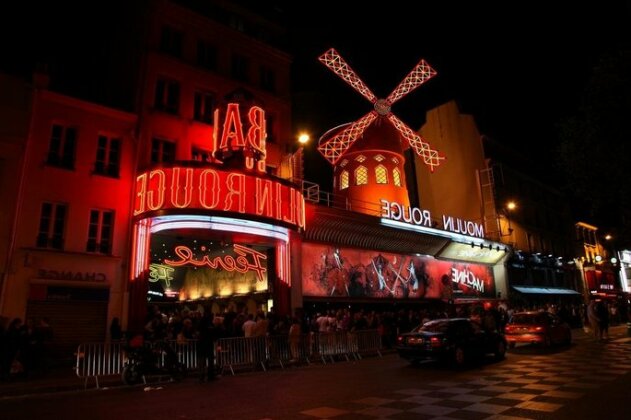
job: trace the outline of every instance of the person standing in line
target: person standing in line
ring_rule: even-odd
[[[600,320],[598,316],[597,311],[596,300],[591,300],[587,308],[587,315],[588,321],[592,329],[594,337],[599,340],[600,336]]]
[[[216,330],[215,332],[214,317],[210,309],[206,309],[198,325],[198,365],[200,376],[200,382],[215,380],[214,355],[214,349]]]
[[[600,301],[596,307],[596,311],[599,321],[599,334],[600,340],[606,340],[610,337],[608,336],[609,318],[609,310],[606,303],[604,301]]]

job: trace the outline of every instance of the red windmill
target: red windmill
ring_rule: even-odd
[[[403,149],[409,145],[432,171],[445,159],[424,140],[391,112],[390,106],[437,74],[424,60],[420,61],[386,99],[378,99],[338,53],[335,49],[331,48],[318,59],[372,103],[375,108],[358,120],[330,130],[320,138],[318,149],[323,156],[335,166],[335,190],[353,204],[355,210],[373,214],[378,210],[374,208],[375,199],[384,199],[408,205],[409,200],[405,183],[403,166],[404,162]],[[407,140],[407,145],[403,144],[402,139]],[[387,120],[391,124],[382,124]]]

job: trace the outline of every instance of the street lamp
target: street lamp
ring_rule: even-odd
[[[310,139],[310,135],[306,132],[300,132],[297,137],[298,142],[299,146],[298,150],[292,155],[292,177],[295,183],[296,182],[302,183],[304,179],[304,146],[308,143]]]
[[[502,233],[501,224],[500,225],[500,236],[512,236],[513,230],[511,224],[510,213],[514,211],[518,207],[516,202],[512,200],[509,200],[504,207],[499,210],[500,215],[502,215],[506,218],[507,230],[506,234]]]

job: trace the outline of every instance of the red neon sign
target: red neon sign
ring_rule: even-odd
[[[245,158],[245,168],[252,170],[256,164],[257,171],[265,173],[265,162],[266,150],[265,143],[266,135],[265,113],[262,108],[255,106],[251,107],[247,114],[247,131],[245,134],[238,103],[229,103],[226,108],[223,124],[220,124],[220,113],[219,109],[215,110],[214,119],[214,125],[216,129],[214,136],[214,150],[230,151],[243,150]],[[219,127],[221,127],[222,133],[218,132]]]
[[[241,213],[271,219],[301,228],[304,227],[304,197],[297,188],[274,180],[243,173],[223,171],[219,169],[201,168],[174,167],[151,170],[137,176],[134,216],[138,216],[150,211],[170,209],[194,209]]]
[[[166,265],[177,267],[186,265],[190,265],[199,267],[206,266],[214,269],[219,268],[229,272],[236,271],[243,274],[250,271],[254,271],[257,277],[257,281],[263,282],[265,279],[264,274],[267,270],[260,261],[268,259],[266,255],[251,248],[236,244],[232,245],[237,258],[230,255],[210,257],[207,254],[200,259],[195,259],[193,251],[189,247],[181,245],[175,247],[175,253],[181,260],[172,260],[164,259]],[[206,247],[201,247],[202,252],[206,250]]]

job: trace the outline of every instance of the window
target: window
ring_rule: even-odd
[[[232,77],[238,80],[243,81],[249,81],[249,62],[248,58],[237,54],[232,55],[232,62],[231,73]]]
[[[266,135],[267,133],[266,143],[275,143],[276,140],[274,135],[275,117],[271,114],[266,113]]]
[[[343,168],[344,167],[348,164],[348,160],[347,159],[343,159],[339,165],[339,166]]]
[[[215,98],[214,94],[206,92],[199,92],[195,92],[194,101],[194,120],[206,123],[213,123],[213,111],[215,103]]]
[[[99,135],[98,140],[95,167],[94,171],[96,174],[113,177],[119,177],[120,157],[120,139],[114,138],[109,138],[103,135]]]
[[[275,92],[276,86],[276,80],[274,71],[270,69],[265,67],[260,67],[260,84],[261,88],[267,91],[271,92]]]
[[[374,158],[377,162],[380,162],[386,159],[385,158],[383,155],[379,154],[377,155],[375,155]]]
[[[197,44],[197,64],[209,70],[217,70],[217,48],[213,45],[201,40],[199,40]]]
[[[179,103],[180,87],[177,81],[162,79],[158,79],[157,83],[156,83],[154,107],[159,110],[175,114],[177,114],[179,110]]]
[[[67,211],[67,207],[65,204],[51,203],[46,202],[42,204],[39,228],[36,244],[37,246],[42,248],[63,249],[63,240]]]
[[[343,171],[340,176],[340,190],[343,190],[349,187],[349,172],[347,171]]]
[[[74,169],[75,148],[76,140],[76,128],[72,127],[67,127],[57,124],[53,124],[51,132],[51,136],[47,159],[47,164],[68,169]]]
[[[211,152],[207,150],[200,149],[193,147],[192,152],[192,160],[202,162],[209,162],[213,161]]]
[[[356,185],[366,185],[368,182],[368,172],[367,168],[363,166],[360,166],[356,168],[355,173],[355,180]]]
[[[378,165],[375,169],[375,173],[376,183],[379,184],[387,184],[388,180],[387,173],[387,169],[382,165]]]
[[[182,49],[182,41],[183,37],[182,32],[178,31],[173,28],[169,27],[163,27],[161,32],[160,49],[161,51],[166,53],[175,57],[181,57]]]
[[[367,158],[363,155],[360,155],[355,158],[355,159],[357,162],[361,162],[360,163],[365,161],[366,159]]]
[[[151,161],[153,163],[170,163],[175,161],[175,143],[170,141],[155,138],[152,140]]]
[[[393,169],[393,182],[395,186],[401,186],[401,174],[398,168],[394,168],[396,169]]]
[[[86,252],[93,252],[105,254],[110,254],[111,252],[113,228],[114,215],[113,211],[105,210],[91,210],[90,215],[88,233],[88,239],[86,247]]]

